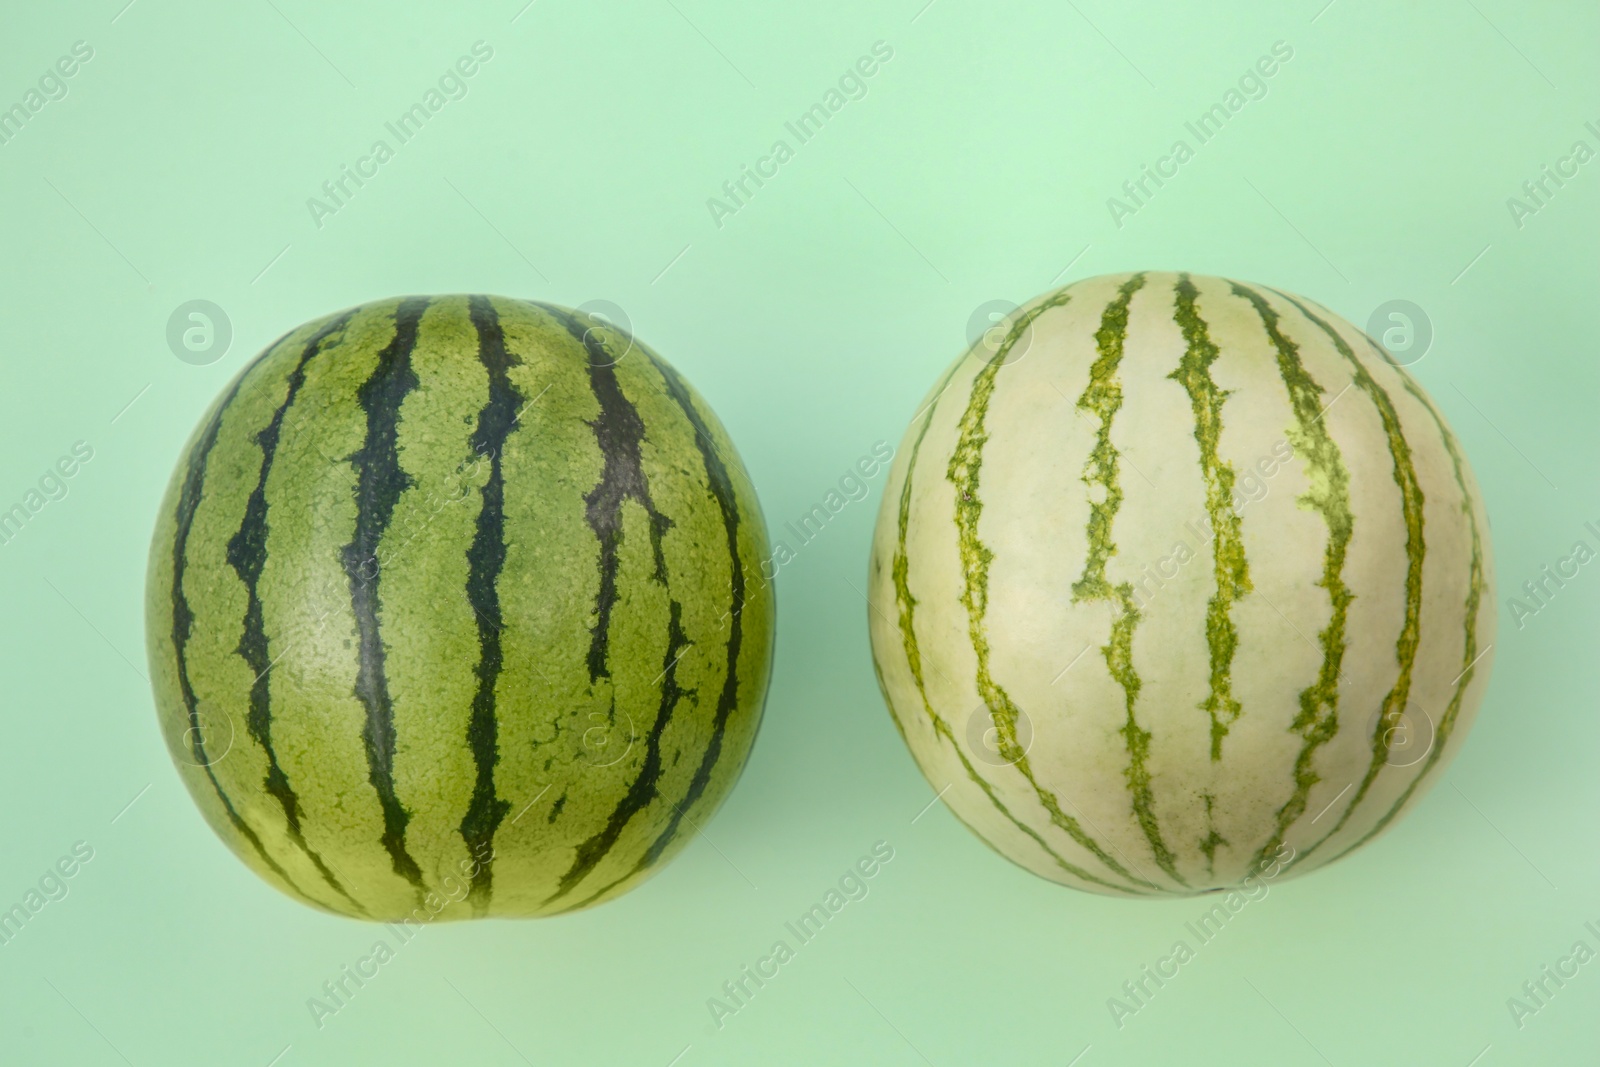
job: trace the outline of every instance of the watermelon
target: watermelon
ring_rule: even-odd
[[[186,446],[161,505],[148,565],[147,642],[156,709],[171,754],[204,819],[249,868],[293,898],[337,914],[382,921],[548,915],[617,897],[666,863],[718,807],[743,769],[760,721],[773,653],[774,607],[770,586],[754,580],[769,545],[752,484],[727,434],[702,398],[660,356],[605,320],[560,307],[498,297],[461,295],[380,300],[293,329],[248,364],[210,409]]]
[[[940,379],[908,429],[887,483],[869,560],[869,630],[880,687],[899,730],[924,774],[958,818],[1003,856],[1052,881],[1099,893],[1149,897],[1218,891],[1264,872],[1302,874],[1341,857],[1384,831],[1436,781],[1466,736],[1488,681],[1496,618],[1487,516],[1463,451],[1430,397],[1368,337],[1323,306],[1279,290],[1184,273],[1143,272],[1090,278],[1034,299],[959,358]]]

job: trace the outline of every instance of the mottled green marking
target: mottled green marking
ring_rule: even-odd
[[[929,403],[925,419],[913,442],[900,495],[898,511],[897,544],[892,566],[899,628],[904,652],[925,713],[934,730],[957,755],[967,775],[1004,817],[1033,840],[1059,867],[1078,878],[1124,893],[1135,893],[1139,891],[1104,879],[1073,864],[1060,855],[1030,826],[1018,819],[1001,799],[991,783],[973,766],[962,743],[945,720],[935,711],[926,690],[921,655],[915,634],[914,617],[917,601],[910,591],[907,545],[912,487],[920,447],[934,416],[939,398],[965,360],[958,360],[940,381],[933,400]],[[879,679],[880,687],[893,712],[893,702],[874,653],[874,668]],[[897,715],[892,715],[903,738],[905,733]]]
[[[1219,762],[1223,740],[1243,708],[1232,692],[1231,668],[1239,637],[1230,613],[1234,602],[1252,590],[1242,538],[1240,520],[1232,505],[1235,474],[1231,465],[1221,460],[1218,453],[1223,406],[1229,393],[1219,387],[1211,376],[1211,367],[1220,353],[1196,307],[1197,290],[1187,274],[1180,274],[1176,289],[1175,320],[1180,327],[1188,347],[1177,369],[1167,377],[1183,385],[1190,398],[1195,421],[1194,437],[1198,445],[1209,520],[1213,533],[1215,591],[1208,604],[1206,628],[1210,662],[1209,693],[1198,706],[1210,717],[1211,759]]]
[[[1106,575],[1107,562],[1117,553],[1112,527],[1124,496],[1120,483],[1120,458],[1111,436],[1113,422],[1124,401],[1119,372],[1127,331],[1129,307],[1134,294],[1145,284],[1145,274],[1136,273],[1118,289],[1118,295],[1106,308],[1095,336],[1098,357],[1090,368],[1089,381],[1076,403],[1076,409],[1098,418],[1095,443],[1084,466],[1082,480],[1090,491],[1090,512],[1086,532],[1088,552],[1082,576],[1072,587],[1074,603],[1102,601],[1112,603],[1115,611],[1108,643],[1101,649],[1112,677],[1123,688],[1126,718],[1122,730],[1129,761],[1124,771],[1135,816],[1161,869],[1182,886],[1189,885],[1176,868],[1176,857],[1163,839],[1155,812],[1147,762],[1152,734],[1138,725],[1136,709],[1141,682],[1133,661],[1133,636],[1141,616],[1135,602],[1132,583],[1113,584]],[[1094,500],[1096,486],[1103,490],[1103,499]]]
[[[1349,497],[1349,472],[1323,418],[1327,408],[1326,391],[1309,373],[1299,355],[1299,346],[1279,330],[1280,316],[1257,292],[1230,281],[1233,294],[1252,303],[1275,350],[1278,367],[1297,424],[1286,433],[1297,454],[1303,458],[1310,487],[1298,502],[1321,515],[1328,529],[1322,575],[1316,584],[1328,591],[1331,610],[1329,620],[1318,636],[1323,660],[1315,681],[1299,693],[1299,711],[1289,727],[1303,738],[1293,769],[1293,792],[1277,811],[1273,833],[1257,853],[1257,868],[1278,852],[1287,830],[1305,811],[1311,791],[1322,780],[1313,767],[1315,755],[1339,730],[1339,682],[1345,650],[1348,608],[1354,598],[1342,575],[1354,524]]]
[[[1484,557],[1481,537],[1471,494],[1467,486],[1464,470],[1465,464],[1457,442],[1434,404],[1401,368],[1396,369],[1406,390],[1425,407],[1437,427],[1452,462],[1454,477],[1461,494],[1461,508],[1468,518],[1471,548],[1468,589],[1465,601],[1464,635],[1461,672],[1457,678],[1455,691],[1435,730],[1431,748],[1419,771],[1381,819],[1361,838],[1341,851],[1334,860],[1361,846],[1383,831],[1400,812],[1423,780],[1427,778],[1442,756],[1455,725],[1466,693],[1476,673],[1480,656],[1477,645],[1478,617],[1484,590]],[[1383,358],[1375,343],[1367,339],[1374,355]]]
[[[959,599],[968,612],[969,635],[977,662],[976,685],[997,731],[1000,756],[1018,771],[1032,787],[1052,822],[1119,876],[1145,888],[1160,888],[1131,874],[1079,825],[1077,820],[1063,812],[1055,795],[1041,786],[1033,774],[1026,753],[1017,740],[1017,723],[1021,712],[990,672],[990,652],[985,622],[987,609],[988,571],[994,555],[980,540],[978,528],[981,513],[980,476],[983,449],[989,437],[984,422],[1000,369],[1006,365],[1004,354],[1041,314],[1068,302],[1070,295],[1062,289],[1021,315],[1013,324],[1000,351],[977,374],[959,424],[959,435],[945,474],[956,490],[955,513],[964,582]]]
[[[1393,461],[1393,476],[1401,495],[1402,511],[1406,529],[1406,597],[1404,621],[1396,642],[1397,680],[1383,702],[1373,730],[1372,757],[1365,775],[1337,823],[1318,841],[1297,853],[1300,862],[1343,828],[1387,763],[1392,728],[1406,708],[1420,636],[1423,565],[1425,553],[1423,522],[1424,495],[1393,402],[1338,332],[1295,297],[1279,294],[1328,336],[1352,369],[1354,383],[1370,396],[1382,422]]]

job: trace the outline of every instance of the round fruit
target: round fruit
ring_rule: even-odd
[[[245,367],[196,430],[170,482],[153,539],[147,585],[147,637],[156,705],[170,751],[204,817],[241,859],[274,886],[325,910],[375,920],[544,915],[584,907],[626,892],[673,855],[734,786],[757,731],[769,675],[774,625],[772,592],[757,576],[768,545],[754,490],[728,436],[702,399],[660,357],[604,320],[558,307],[483,295],[383,300],[296,328]]]
[[[886,489],[871,553],[869,626],[880,683],[895,720],[924,773],[954,812],[999,853],[1046,878],[1089,891],[1133,895],[1189,894],[1316,868],[1380,834],[1435,781],[1464,738],[1488,680],[1495,619],[1488,526],[1475,482],[1455,438],[1424,391],[1359,330],[1307,299],[1219,278],[1144,272],[1087,279],[1033,300],[951,366],[909,428]]]

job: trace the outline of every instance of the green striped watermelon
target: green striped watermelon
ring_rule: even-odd
[[[480,295],[377,301],[300,326],[253,360],[218,399],[189,442],[162,502],[147,574],[147,637],[156,705],[170,751],[205,819],[246,864],[279,889],[325,910],[375,920],[545,915],[584,907],[624,893],[674,855],[733,787],[754,741],[769,676],[775,619],[770,587],[750,580],[767,554],[767,536],[752,485],[727,435],[704,401],[660,357],[605,321],[559,307]]]
[[[1089,278],[1034,300],[949,368],[908,430],[887,485],[871,551],[869,624],[879,681],[896,723],[925,775],[959,818],[1000,853],[1039,875],[1083,890],[1128,895],[1190,894],[1233,885],[1266,869],[1304,872],[1336,859],[1382,832],[1434,782],[1464,739],[1487,683],[1495,625],[1489,534],[1481,499],[1458,442],[1425,392],[1356,328],[1305,298],[1213,277],[1147,272]]]

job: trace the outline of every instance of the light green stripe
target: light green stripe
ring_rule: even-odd
[[[1176,289],[1175,320],[1180,327],[1188,347],[1178,369],[1168,376],[1188,391],[1195,420],[1194,437],[1198,445],[1209,520],[1212,526],[1215,591],[1208,604],[1206,630],[1210,661],[1209,693],[1199,706],[1210,718],[1211,759],[1219,762],[1223,740],[1243,708],[1232,692],[1231,668],[1239,637],[1230,613],[1234,602],[1252,590],[1242,539],[1240,521],[1232,506],[1235,474],[1230,464],[1219,458],[1218,446],[1222,428],[1222,409],[1229,393],[1218,386],[1209,372],[1220,353],[1196,307],[1197,290],[1187,274],[1180,274]]]
[[[619,769],[593,766],[614,760],[649,724],[608,720],[610,684],[592,687],[586,661],[598,585],[599,545],[585,518],[585,497],[600,480],[605,465],[591,424],[601,413],[589,383],[584,349],[552,315],[523,301],[491,297],[512,362],[507,381],[526,400],[502,450],[506,555],[496,586],[504,625],[501,634],[502,667],[496,691],[498,759],[495,770],[496,795],[510,804],[508,816],[496,830],[492,915],[535,915],[556,887],[581,843],[600,826],[600,809],[616,801],[615,787],[606,777]],[[520,714],[512,710],[525,703],[548,711],[543,715]]]
[[[205,611],[210,591],[206,583],[192,580],[189,569],[202,554],[197,551],[196,536],[213,536],[225,528],[226,515],[199,535],[207,496],[228,496],[229,464],[211,467],[210,458],[237,398],[285,386],[294,362],[289,353],[307,343],[322,323],[308,323],[274,342],[262,356],[250,362],[214,402],[191,435],[171,479],[159,511],[151,546],[146,595],[148,653],[158,718],[179,774],[209,825],[246,865],[289,895],[330,913],[339,913],[339,903],[326,903],[298,885],[302,881],[315,888],[322,878],[299,871],[292,857],[282,865],[274,854],[280,837],[272,828],[272,810],[239,800],[239,783],[213,776],[233,753],[232,745],[252,746],[242,707],[201,703],[204,686],[190,654],[197,635],[192,623],[182,649],[174,645],[174,610],[180,606],[195,619]],[[190,707],[182,692],[180,669],[191,684],[202,729],[199,744],[212,767],[196,766],[195,738],[190,733]],[[190,477],[204,475],[195,491],[189,525],[183,527],[180,515]],[[182,551],[183,587],[174,594],[175,551]],[[243,477],[248,462],[232,466],[231,476]],[[244,797],[259,785],[245,778]]]
[[[1453,696],[1435,732],[1432,747],[1420,770],[1385,814],[1365,835],[1339,853],[1331,862],[1361,846],[1383,831],[1402,809],[1418,787],[1439,761],[1455,726],[1466,692],[1475,675],[1479,658],[1477,643],[1477,622],[1484,589],[1484,561],[1481,537],[1472,498],[1465,480],[1463,459],[1457,442],[1434,404],[1403,370],[1396,368],[1406,390],[1425,407],[1438,428],[1445,447],[1452,461],[1454,476],[1462,495],[1461,507],[1468,519],[1471,543],[1468,592],[1466,597],[1462,667]],[[1368,339],[1375,356],[1383,357],[1376,345]]]
[[[245,381],[221,414],[219,432],[206,460],[204,489],[185,547],[184,596],[195,621],[184,652],[189,677],[207,729],[207,747],[218,788],[228,796],[241,818],[305,895],[334,912],[348,914],[348,904],[330,889],[305,852],[294,844],[282,806],[264,787],[270,764],[265,749],[248,732],[246,715],[256,674],[238,650],[248,604],[248,590],[229,558],[229,543],[242,524],[250,496],[260,477],[263,453],[256,438],[286,397],[289,377],[305,344],[325,323],[324,319],[303,326],[244,370]],[[261,870],[260,860],[229,821],[212,819],[221,837],[253,868]],[[193,773],[191,754],[178,764],[186,776]],[[264,582],[257,585],[264,600],[269,596]],[[202,802],[202,809],[221,803],[214,799]],[[359,894],[345,881],[345,888],[359,899]]]
[[[1073,819],[1062,811],[1057,797],[1034,779],[1027,756],[1017,739],[1017,722],[1021,711],[991,675],[986,627],[988,569],[994,556],[979,538],[978,525],[983,505],[979,494],[982,453],[988,435],[983,421],[1007,352],[1041,314],[1070,301],[1068,290],[1059,291],[1016,318],[1000,350],[975,377],[968,403],[960,421],[958,440],[945,474],[956,490],[955,513],[964,583],[960,599],[969,616],[969,634],[977,662],[976,685],[998,733],[1000,755],[1028,781],[1052,822],[1119,876],[1144,888],[1159,889],[1152,883],[1131,874]]]
[[[401,401],[396,425],[397,457],[410,485],[399,496],[377,543],[379,634],[384,646],[384,668],[396,742],[392,772],[395,796],[409,813],[404,844],[430,889],[437,888],[442,877],[459,872],[470,856],[458,830],[470,804],[477,766],[467,739],[481,653],[476,613],[467,596],[468,560],[490,466],[472,453],[471,437],[489,393],[488,371],[479,359],[479,337],[469,317],[467,297],[454,295],[435,298],[422,314],[409,364],[418,384]],[[464,901],[447,906],[440,918],[466,917],[472,910]]]
[[[1317,584],[1329,593],[1331,615],[1318,637],[1324,659],[1316,680],[1299,694],[1300,711],[1289,727],[1304,739],[1294,765],[1292,796],[1276,811],[1274,832],[1257,854],[1257,867],[1279,851],[1288,828],[1305,812],[1311,790],[1321,779],[1312,766],[1316,752],[1339,732],[1339,681],[1346,644],[1345,634],[1348,608],[1354,597],[1341,576],[1354,526],[1349,497],[1349,473],[1323,419],[1327,403],[1325,389],[1311,377],[1300,357],[1298,345],[1280,332],[1278,313],[1255,291],[1230,281],[1233,293],[1252,303],[1276,352],[1279,369],[1298,427],[1287,431],[1291,443],[1305,460],[1310,487],[1299,501],[1321,514],[1328,529],[1322,577]]]
[[[711,817],[745,771],[748,750],[760,729],[774,650],[775,584],[763,575],[762,565],[774,552],[755,488],[724,425],[692,383],[677,375],[676,386],[699,419],[698,428],[682,405],[663,410],[663,424],[679,437],[677,457],[690,456],[696,486],[704,486],[699,502],[687,496],[681,505],[707,524],[713,558],[728,561],[728,538],[723,514],[712,494],[713,476],[699,450],[702,443],[721,459],[738,519],[736,533],[737,559],[715,569],[719,580],[703,580],[704,601],[716,606],[714,634],[707,638],[707,672],[697,678],[684,670],[695,654],[689,651],[675,669],[681,687],[699,686],[689,699],[697,699],[703,712],[701,737],[708,735],[714,722],[725,676],[732,615],[737,611],[742,633],[734,673],[738,700],[725,720],[720,752],[703,787],[691,804],[679,793],[677,802],[682,808],[672,843],[639,877],[659,868],[697,837],[693,827]],[[653,382],[666,393],[665,377],[674,371],[651,347],[636,342],[640,352],[626,356],[618,368],[624,372],[635,355],[643,354]],[[696,539],[684,536],[684,561],[673,573],[682,577],[697,573],[689,561],[690,552],[705,552]],[[660,477],[664,486],[673,486],[681,477],[664,447]],[[734,601],[733,567],[743,576],[742,601]],[[656,423],[646,417],[645,451],[649,454]],[[676,517],[678,505],[665,496],[661,509]],[[704,752],[704,743],[693,749],[697,758]]]
[[[1133,662],[1133,639],[1141,614],[1136,606],[1132,583],[1111,584],[1106,575],[1107,563],[1117,552],[1112,526],[1124,496],[1119,479],[1119,455],[1111,439],[1112,424],[1124,401],[1119,373],[1127,331],[1129,306],[1134,294],[1144,286],[1145,274],[1136,273],[1119,288],[1117,297],[1107,306],[1095,336],[1098,356],[1090,369],[1089,380],[1075,407],[1098,418],[1095,444],[1084,467],[1082,481],[1090,490],[1090,512],[1086,532],[1089,550],[1082,576],[1073,586],[1073,603],[1104,601],[1115,606],[1109,641],[1101,649],[1111,675],[1123,689],[1126,716],[1122,731],[1129,759],[1124,773],[1134,813],[1159,867],[1182,886],[1189,885],[1176,868],[1176,858],[1163,839],[1156,816],[1147,762],[1152,734],[1138,725],[1135,709],[1142,684]],[[1093,491],[1096,485],[1104,490],[1103,499],[1095,502]]]
[[[280,433],[275,462],[266,483],[268,548],[259,586],[270,653],[274,660],[271,696],[273,738],[282,764],[301,800],[305,838],[321,851],[356,898],[376,914],[400,914],[416,905],[414,889],[394,872],[391,856],[380,843],[384,825],[381,808],[372,787],[363,734],[367,713],[355,694],[359,638],[341,552],[352,539],[356,521],[355,474],[347,458],[362,448],[367,422],[356,392],[375,370],[378,354],[394,339],[396,300],[362,306],[324,357],[308,365],[306,379]]]
[[[1399,672],[1394,686],[1384,700],[1373,732],[1371,761],[1358,789],[1336,824],[1323,837],[1297,854],[1300,862],[1342,829],[1384,768],[1388,754],[1391,728],[1406,707],[1420,636],[1423,566],[1426,550],[1423,527],[1424,497],[1397,413],[1386,391],[1377,383],[1340,334],[1295,297],[1278,293],[1325,333],[1352,368],[1354,383],[1369,395],[1382,421],[1393,461],[1394,479],[1401,493],[1403,515],[1407,531],[1406,542],[1407,565],[1405,619],[1395,645]]]

